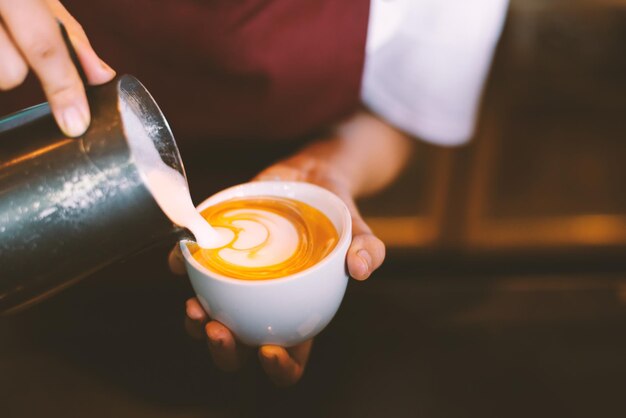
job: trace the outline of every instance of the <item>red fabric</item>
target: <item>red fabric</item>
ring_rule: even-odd
[[[162,108],[177,137],[220,140],[279,140],[308,135],[344,117],[358,107],[370,0],[89,0],[68,0],[63,3],[84,27],[98,53],[120,73],[134,74],[146,85]]]

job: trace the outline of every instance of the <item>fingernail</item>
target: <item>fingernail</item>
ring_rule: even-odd
[[[193,309],[187,311],[187,314],[189,318],[196,321],[200,321],[202,318],[202,314]]]
[[[266,361],[275,364],[279,363],[278,362],[278,356],[275,352],[267,350],[263,350],[262,348],[262,354]]]
[[[107,63],[102,60],[100,60],[100,64],[102,68],[110,74],[115,75],[116,73]]]
[[[205,325],[205,332],[208,339],[208,342],[211,347],[218,348],[224,345],[223,337],[220,332],[213,327],[211,321]]]
[[[362,249],[357,252],[357,256],[361,258],[364,263],[366,267],[366,271],[368,272],[370,271],[372,262],[371,257],[367,251],[363,249]]]
[[[188,306],[187,310],[187,314],[190,319],[195,320],[199,320],[203,319],[204,315],[202,311],[195,306]]]
[[[77,107],[69,107],[63,111],[61,120],[62,128],[65,134],[71,137],[77,137],[83,135],[87,129],[89,117]]]

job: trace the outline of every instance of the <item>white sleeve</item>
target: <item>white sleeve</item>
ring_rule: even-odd
[[[370,14],[365,65],[361,93],[363,102],[373,111],[397,127],[426,141],[442,145],[458,145],[468,141],[473,134],[477,110],[482,90],[505,17],[508,0],[372,0]]]

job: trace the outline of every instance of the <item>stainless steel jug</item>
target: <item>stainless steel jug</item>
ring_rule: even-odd
[[[130,152],[120,112],[122,107],[131,109],[143,124],[149,125],[151,138],[164,162],[184,175],[184,168],[170,128],[153,98],[137,79],[126,74],[102,86],[89,88],[88,95],[92,116],[90,128],[81,138],[66,138],[57,127],[46,103],[0,119],[0,313],[9,312],[39,299],[113,262],[164,239],[172,239],[184,233],[165,216],[143,182]]]

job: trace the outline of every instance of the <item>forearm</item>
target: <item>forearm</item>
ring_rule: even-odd
[[[364,111],[356,114],[339,125],[334,134],[328,139],[316,142],[308,147],[303,151],[324,160],[326,167],[334,171],[346,181],[352,196],[357,197],[375,193],[389,184],[397,177],[409,160],[413,146],[414,140],[377,117]]]

